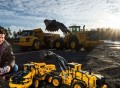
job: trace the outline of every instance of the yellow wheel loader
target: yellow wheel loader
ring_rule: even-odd
[[[59,87],[63,85],[64,84],[70,86],[72,88],[107,88],[107,85],[105,84],[105,80],[104,76],[100,75],[101,74],[96,74],[85,71],[84,72],[81,68],[81,64],[75,63],[68,63],[69,68],[65,70],[64,70],[57,76],[53,76],[52,83],[55,87]]]
[[[23,30],[20,36],[16,37],[13,41],[13,43],[19,45],[22,51],[24,51],[28,49],[28,48],[32,48],[32,50],[38,50],[42,48],[53,48],[53,42],[55,39],[60,37],[60,35],[59,34],[45,33],[43,32],[41,28],[37,28],[39,29],[29,30]]]
[[[52,78],[51,77],[53,76],[49,75],[53,73],[51,72],[54,72],[56,69],[55,65],[51,64],[41,63],[32,62],[30,63],[24,64],[23,67],[23,71],[18,72],[18,73],[13,75],[10,79],[10,80],[9,84],[10,88],[30,88],[28,87],[34,88],[38,88],[39,86],[39,82],[45,80],[48,82],[51,82]]]
[[[94,74],[96,73],[91,72],[91,69],[89,72],[87,71],[82,70],[82,64],[76,63],[75,62],[67,63],[65,59],[62,57],[54,53],[49,51],[48,53],[47,51],[47,54],[46,59],[51,60],[50,63],[52,60],[52,64],[54,64],[55,65],[57,69],[56,70],[52,76],[51,81],[52,84],[57,88],[61,87],[64,84],[70,86],[70,88],[107,88],[106,82],[105,81],[105,77],[99,74]],[[59,71],[58,69],[59,67]]]
[[[68,49],[75,50],[79,50],[83,47],[86,51],[90,51],[99,44],[104,43],[102,42],[101,42],[99,38],[99,34],[98,31],[86,31],[85,29],[85,25],[82,30],[81,28],[80,30],[80,26],[70,26],[69,29],[62,23],[59,22],[55,20],[50,20],[46,19],[45,21],[44,19],[44,22],[46,26],[46,30],[51,31],[58,31],[60,29],[65,35],[65,37],[63,38],[57,38],[54,42],[54,46],[57,50]]]
[[[9,81],[11,81],[9,83],[9,87],[12,88],[29,88],[33,83],[33,78],[35,74],[34,65],[35,64],[29,64],[29,69],[24,70],[17,73],[12,76]]]

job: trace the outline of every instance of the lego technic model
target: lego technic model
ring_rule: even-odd
[[[23,69],[25,69],[14,75],[10,78],[10,82],[9,84],[10,88],[29,88],[31,86],[38,88],[39,86],[40,81],[45,81],[52,84],[54,86],[58,88],[62,86],[64,84],[70,86],[72,88],[107,88],[107,86],[105,82],[105,77],[99,74],[95,74],[90,71],[89,72],[85,71],[83,71],[81,67],[83,65],[75,62],[67,63],[65,59],[62,57],[50,51],[46,51],[48,52],[45,52],[45,59],[44,57],[43,62],[38,63],[34,62],[28,63],[23,65]]]

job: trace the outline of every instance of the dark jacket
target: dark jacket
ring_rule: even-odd
[[[6,41],[4,41],[1,47],[0,48],[1,48],[0,53],[0,67],[2,67],[7,64],[8,65],[12,67],[14,66],[15,62],[15,57],[12,51],[11,45]]]

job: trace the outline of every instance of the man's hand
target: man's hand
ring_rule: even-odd
[[[2,75],[6,73],[10,72],[10,66],[4,66],[6,67],[0,68],[0,75]]]

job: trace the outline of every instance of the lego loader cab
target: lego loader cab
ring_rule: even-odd
[[[29,49],[30,48],[33,50],[38,50],[42,48],[52,48],[53,47],[52,43],[53,45],[53,42],[55,39],[60,37],[60,35],[58,34],[48,33],[44,33],[41,28],[36,28],[38,29],[28,30],[23,30],[20,35],[21,36],[16,37],[13,41],[13,43],[21,47],[19,48],[23,51],[25,51]]]
[[[31,62],[31,63],[24,64],[23,67],[23,71],[21,71],[11,77],[10,80],[9,84],[10,88],[31,88],[29,87],[34,88],[38,88],[40,80],[41,81],[46,80],[46,82],[52,81],[51,80],[51,76],[50,74],[56,70],[55,65],[50,64],[40,63]]]

